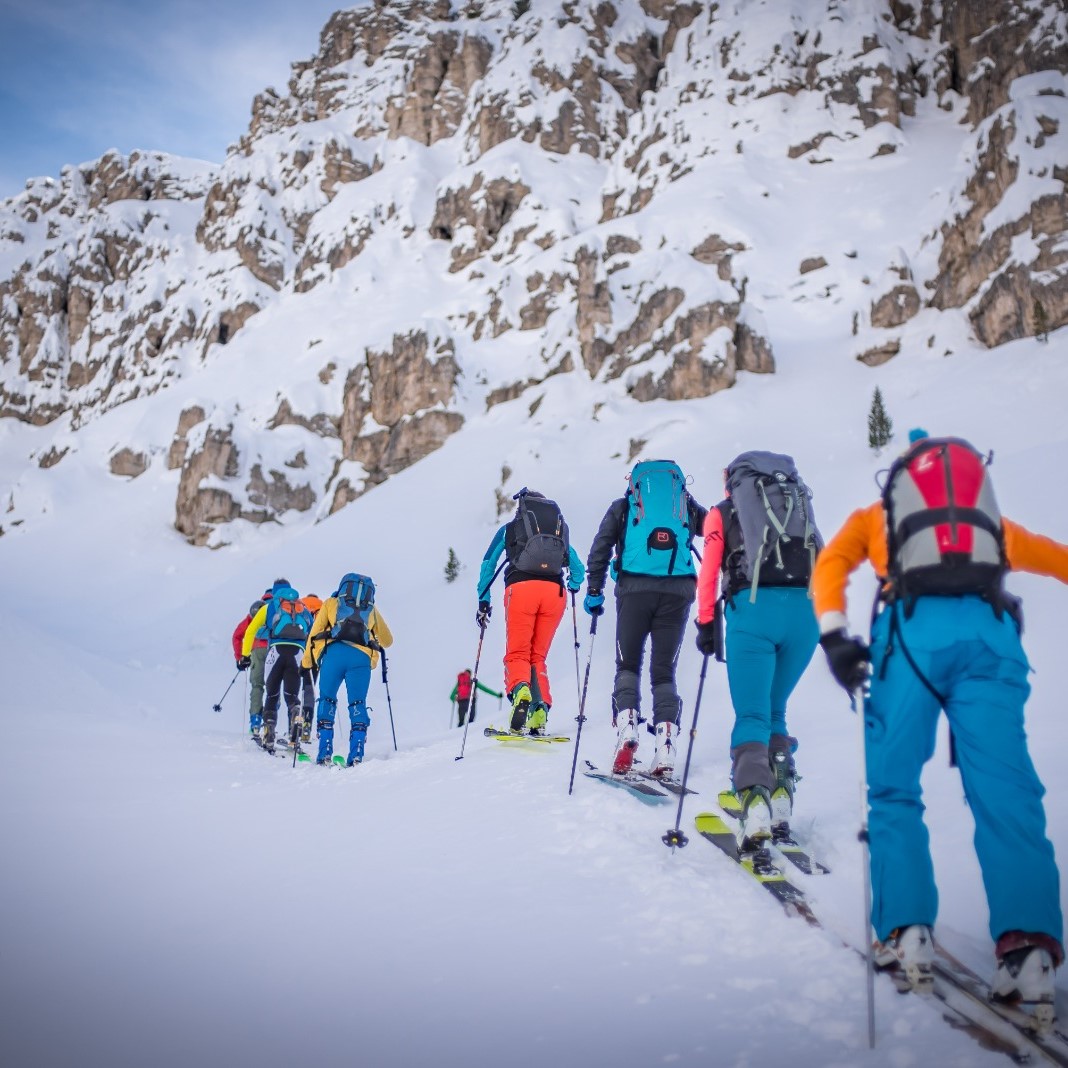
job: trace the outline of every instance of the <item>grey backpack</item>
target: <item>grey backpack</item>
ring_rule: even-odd
[[[727,488],[730,496],[723,509],[726,550],[723,566],[728,575],[727,592],[729,598],[748,586],[750,603],[755,601],[758,586],[808,587],[816,558],[824,543],[815,522],[810,491],[801,478],[791,456],[752,450],[736,457],[727,468]]]

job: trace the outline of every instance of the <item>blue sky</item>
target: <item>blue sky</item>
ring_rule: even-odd
[[[319,31],[336,8],[365,5],[369,0],[55,0],[0,0],[0,199],[21,191],[28,177],[59,174],[60,167],[97,158],[108,150],[156,149],[217,162],[247,128],[253,96],[270,84],[284,92],[291,62],[309,58],[318,48]]]

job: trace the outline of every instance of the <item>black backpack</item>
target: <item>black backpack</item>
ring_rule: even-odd
[[[736,457],[727,468],[727,483],[731,498],[721,506],[727,552],[722,565],[728,576],[728,596],[749,588],[749,602],[755,602],[758,586],[808,587],[815,560],[824,543],[814,517],[811,492],[801,478],[791,456],[751,450]]]
[[[506,557],[511,568],[533,576],[559,579],[569,560],[569,537],[567,525],[557,504],[553,501],[538,495],[533,495],[524,489],[517,495],[518,505],[516,515],[507,526],[505,537]]]

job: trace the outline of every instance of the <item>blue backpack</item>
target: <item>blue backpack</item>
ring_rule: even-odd
[[[660,577],[696,575],[690,543],[695,533],[689,527],[689,502],[684,474],[676,463],[666,460],[640,461],[632,470],[626,495],[627,511],[619,552],[619,572]]]
[[[291,587],[282,587],[275,590],[267,611],[266,624],[269,642],[273,644],[294,644],[304,645],[308,638],[313,620],[311,614],[299,597],[298,592]]]
[[[372,640],[368,630],[369,618],[374,607],[375,589],[373,581],[370,577],[354,573],[348,573],[343,578],[335,595],[337,602],[336,620],[330,633],[332,639],[367,646]]]

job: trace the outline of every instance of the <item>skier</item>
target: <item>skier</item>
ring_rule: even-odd
[[[271,590],[267,589],[260,599],[252,604],[246,616],[235,628],[232,635],[232,643],[237,669],[241,671],[249,670],[250,684],[250,734],[254,739],[259,740],[263,721],[262,712],[264,686],[264,666],[268,649],[268,645],[265,627],[261,629],[256,635],[250,654],[246,656],[243,652],[243,639],[248,626],[265,602],[271,599]]]
[[[470,722],[474,722],[476,715],[476,707],[477,693],[472,693],[472,669],[464,669],[457,677],[456,684],[450,696],[450,701],[457,704],[459,720],[458,726],[463,727],[470,710]],[[493,690],[478,680],[477,689],[494,697],[501,698],[504,694]]]
[[[307,669],[317,668],[319,673],[318,730],[319,744],[316,764],[323,765],[331,764],[337,699],[342,681],[346,687],[350,725],[349,746],[346,766],[351,767],[363,761],[367,732],[370,722],[366,701],[372,671],[378,662],[380,650],[392,646],[393,636],[375,603],[375,585],[369,577],[351,572],[343,576],[336,591],[323,603],[315,618],[303,653],[302,666]]]
[[[1054,970],[1064,959],[1058,868],[1044,827],[1043,790],[1028,753],[1024,725],[1029,666],[1020,642],[1019,601],[1002,588],[1008,568],[1046,575],[1068,583],[1068,546],[1030,532],[1000,515],[982,457],[964,440],[929,438],[924,430],[912,430],[909,450],[891,466],[881,501],[853,513],[819,557],[812,586],[823,646],[836,681],[852,693],[871,679],[864,712],[876,965],[897,969],[914,990],[930,989],[937,896],[921,797],[921,770],[933,754],[939,710],[946,712],[967,798],[976,823],[974,841],[986,891],[996,963],[993,997],[1021,1001],[1041,1020],[1053,1021]],[[883,581],[869,646],[847,631],[846,589],[850,574],[867,558]]]
[[[815,557],[823,543],[813,518],[811,496],[790,456],[754,450],[740,454],[724,469],[725,499],[708,512],[704,527],[704,550],[698,583],[697,647],[705,656],[715,653],[720,627],[726,622],[726,660],[729,688],[735,717],[730,740],[733,795],[739,817],[736,829],[742,846],[755,845],[771,836],[774,827],[786,828],[791,817],[796,780],[794,757],[798,741],[790,735],[786,721],[787,701],[814,654],[819,634],[808,591]],[[717,593],[722,571],[722,600]]]
[[[692,539],[701,528],[707,513],[686,490],[686,479],[678,465],[668,460],[640,461],[631,471],[626,495],[612,502],[602,520],[589,552],[587,593],[582,606],[590,616],[604,612],[604,587],[609,567],[615,583],[616,613],[616,672],[612,700],[612,722],[618,730],[612,772],[622,776],[630,771],[637,749],[640,718],[640,675],[646,640],[650,640],[650,676],[656,744],[651,773],[670,779],[674,768],[681,707],[676,681],[676,665],[696,586],[696,571],[692,557]]]
[[[284,577],[273,582],[270,600],[261,606],[245,631],[242,648],[243,656],[249,657],[260,628],[265,628],[268,644],[268,649],[264,666],[266,697],[263,708],[263,748],[270,753],[274,753],[278,710],[283,690],[287,707],[290,741],[297,744],[301,722],[299,713],[300,653],[310,633],[312,618],[300,599],[299,594]]]
[[[526,728],[533,734],[543,734],[552,701],[545,659],[565,609],[563,569],[568,571],[567,590],[574,595],[581,587],[585,575],[583,565],[569,541],[568,527],[556,503],[525,487],[512,497],[518,502],[515,517],[497,530],[483,559],[479,577],[476,624],[484,630],[491,615],[490,587],[496,576],[498,559],[505,553],[504,602],[506,616],[505,689],[512,706],[510,728],[517,733]]]
[[[301,721],[300,740],[305,743],[310,741],[311,726],[314,718],[316,700],[315,689],[317,670],[312,668],[304,668],[302,662],[300,671],[301,681]],[[301,598],[305,606],[314,619],[323,603],[322,599],[315,594],[305,594]]]

